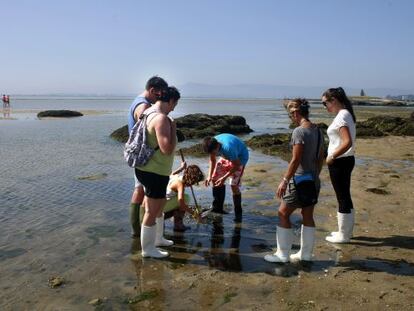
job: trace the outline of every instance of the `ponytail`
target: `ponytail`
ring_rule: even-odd
[[[356,118],[353,109],[352,103],[347,96],[343,88],[341,87],[337,87],[339,88],[331,88],[324,92],[323,95],[324,96],[330,101],[333,97],[334,98],[345,106],[343,107],[348,110],[352,117],[354,121],[355,122],[356,122]]]

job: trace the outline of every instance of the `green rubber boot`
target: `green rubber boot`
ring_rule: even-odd
[[[130,206],[130,212],[129,214],[130,218],[130,222],[132,229],[132,237],[135,238],[139,237],[140,235],[141,230],[140,213],[141,208],[139,203],[131,203]]]

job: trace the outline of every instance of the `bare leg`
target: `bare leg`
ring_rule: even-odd
[[[145,197],[145,212],[143,220],[143,225],[147,226],[151,226],[155,225],[155,220],[156,218],[161,216],[165,203],[166,205],[166,200],[165,198],[161,199],[156,199]]]
[[[278,214],[280,221],[279,226],[285,228],[291,228],[291,223],[289,218],[290,216],[296,208],[289,208],[286,203],[282,200],[278,213]]]
[[[303,225],[307,227],[315,227],[315,224],[313,216],[314,210],[314,206],[307,206],[309,207],[302,208],[301,212],[303,219]]]

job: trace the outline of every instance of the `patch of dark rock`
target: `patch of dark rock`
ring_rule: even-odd
[[[390,192],[384,189],[376,188],[368,188],[364,191],[370,192],[376,194],[385,195],[389,195],[390,193]]]
[[[135,304],[145,300],[149,300],[157,297],[159,293],[158,292],[158,291],[154,289],[155,290],[148,290],[150,291],[143,292],[140,294],[130,298],[126,298],[124,301],[125,304]]]
[[[179,142],[183,141],[186,139],[202,138],[215,135],[222,133],[239,134],[247,134],[253,131],[246,123],[245,118],[241,116],[221,115],[195,114],[191,114],[175,119],[177,126],[177,137]],[[123,143],[127,142],[129,135],[127,126],[126,125],[111,133],[110,137],[118,141]]]
[[[79,177],[76,179],[81,180],[89,180],[91,181],[103,179],[109,175],[106,173],[98,173],[100,174],[85,176]]]
[[[176,119],[177,129],[180,129],[184,135],[186,139],[199,138],[216,135],[221,133],[240,134],[247,134],[254,131],[246,124],[245,118],[241,116],[223,115],[194,114],[193,114],[190,114]]]
[[[356,129],[357,127],[357,137],[378,137],[387,135],[406,136],[414,136],[414,120],[411,114],[409,118],[405,118],[390,116],[377,116],[373,117],[361,122],[357,122]]]
[[[4,260],[17,257],[27,252],[28,251],[22,248],[14,248],[16,249],[4,250],[0,249],[0,262]]]
[[[128,126],[126,125],[114,131],[110,134],[110,137],[115,140],[122,143],[126,143],[127,142],[129,137]],[[181,131],[182,130],[177,129],[177,136],[178,142],[184,141],[186,139]]]
[[[375,128],[371,127],[370,127],[360,122],[357,122],[356,127],[356,136],[359,137],[380,137],[385,136],[385,133]]]
[[[258,135],[251,138],[246,143],[250,148],[259,150],[265,154],[278,156],[287,161],[290,159],[291,153],[289,146],[290,139],[291,135],[287,134],[277,133],[279,134],[268,134]]]
[[[76,117],[83,116],[83,114],[79,112],[75,111],[67,110],[46,110],[48,111],[43,111],[38,113],[37,116],[38,118],[53,117],[63,118],[72,117]]]
[[[203,157],[207,157],[208,155],[204,152],[203,147],[204,146],[200,143],[199,143],[186,148],[181,148],[181,150],[184,156]]]

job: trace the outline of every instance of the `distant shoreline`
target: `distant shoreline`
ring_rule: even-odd
[[[27,101],[35,99],[38,100],[47,100],[51,99],[58,100],[72,100],[76,101],[87,100],[130,100],[132,101],[136,95],[64,95],[11,95],[12,100]],[[414,101],[388,99],[377,97],[373,97],[349,96],[355,106],[393,106],[410,107],[414,106]],[[183,100],[196,100],[205,101],[218,100],[227,102],[242,101],[250,101],[254,100],[261,101],[286,101],[295,97],[278,98],[264,97],[219,97],[191,96],[189,97],[182,97]],[[321,100],[317,98],[307,98],[311,104],[321,104]]]

